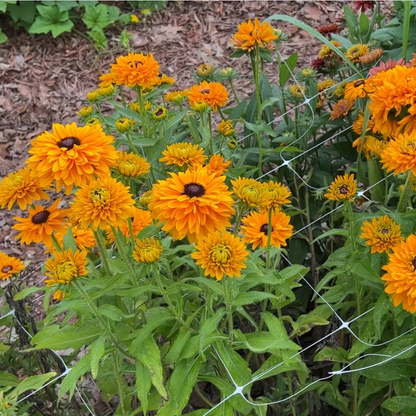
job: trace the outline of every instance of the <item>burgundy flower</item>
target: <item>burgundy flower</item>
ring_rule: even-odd
[[[317,28],[318,32],[322,34],[324,36],[329,36],[329,34],[334,33],[338,33],[340,29],[338,24],[334,23],[332,23],[330,24],[322,25]]]
[[[311,65],[311,66],[319,72],[320,71],[326,66],[325,64],[325,60],[323,59],[317,58],[319,59],[312,60]]]
[[[377,1],[369,1],[355,0],[354,3],[354,10],[356,14],[359,11],[364,12],[367,10],[373,10],[375,6],[376,2]]]

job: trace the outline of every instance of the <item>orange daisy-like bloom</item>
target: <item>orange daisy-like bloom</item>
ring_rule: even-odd
[[[62,301],[68,294],[63,292],[63,291],[59,289],[55,291],[53,295],[53,300],[55,300]]]
[[[121,175],[128,177],[136,177],[144,175],[148,173],[150,169],[150,165],[145,158],[142,157],[133,153],[119,152],[117,162],[116,160],[117,169]]]
[[[239,200],[240,200],[249,206],[255,208],[260,208],[262,209],[270,206],[271,202],[273,198],[272,194],[266,188],[264,184],[259,182],[254,179],[250,178],[244,178],[240,177],[235,180],[231,181],[233,186],[233,190]]]
[[[342,176],[337,176],[335,180],[331,184],[328,191],[325,195],[328,199],[338,201],[342,201],[346,200],[353,201],[354,197],[357,192],[357,185],[353,174],[350,175],[346,174]]]
[[[226,172],[231,163],[231,161],[226,161],[223,156],[222,156],[218,154],[214,154],[210,159],[206,166],[210,174],[213,173],[217,176],[221,176],[224,172]]]
[[[98,177],[110,176],[109,166],[115,166],[118,153],[112,144],[114,140],[112,136],[107,136],[99,125],[88,125],[80,128],[74,123],[65,126],[58,124],[53,124],[53,133],[45,132],[32,141],[32,147],[28,152],[33,155],[27,160],[28,167],[34,171],[44,183],[49,184],[55,179],[58,193],[64,184],[67,195],[72,191],[73,185],[82,186]]]
[[[369,221],[365,221],[361,229],[362,233],[359,238],[365,239],[367,245],[371,246],[371,253],[380,252],[378,253],[389,252],[394,247],[404,241],[400,231],[400,224],[395,223],[393,220],[387,216],[377,218],[373,218],[371,222]]]
[[[146,55],[142,54],[130,53],[126,56],[121,56],[117,58],[116,63],[112,65],[110,73],[113,75],[115,83],[119,86],[123,84],[129,87],[139,86],[142,87],[151,87],[159,82],[158,76],[159,74],[159,63],[154,59],[152,54]]]
[[[218,125],[217,127],[218,131],[224,135],[225,136],[230,136],[234,134],[234,126],[232,120],[226,120],[228,121],[222,120]]]
[[[121,226],[124,220],[130,216],[131,210],[134,204],[134,201],[128,187],[113,178],[109,177],[104,179],[100,179],[80,188],[76,193],[71,208],[71,220],[79,224],[83,228],[91,227],[95,230],[99,228],[105,229],[107,225],[117,226]]]
[[[65,217],[69,214],[69,209],[58,209],[58,205],[62,198],[58,198],[49,208],[43,208],[43,206],[39,205],[29,209],[29,217],[27,218],[14,217],[14,219],[20,223],[14,225],[13,228],[21,232],[15,237],[16,240],[21,238],[21,244],[29,244],[32,242],[38,243],[42,242],[47,246],[51,246],[52,242],[51,236],[54,231],[56,232],[65,233]]]
[[[99,83],[99,87],[101,88],[105,88],[112,85],[116,83],[114,75],[110,73],[104,73],[106,74],[102,74],[99,78],[101,82]]]
[[[159,74],[155,83],[154,86],[164,85],[165,84],[172,85],[176,82],[175,81],[173,77],[170,77],[164,74]]]
[[[71,281],[79,276],[87,275],[86,267],[88,262],[86,261],[87,251],[82,251],[76,250],[75,252],[71,249],[59,252],[55,251],[53,254],[53,259],[51,256],[46,262],[46,270],[45,275],[49,277],[49,279],[45,280],[45,285],[49,287],[58,284],[69,284]]]
[[[184,142],[179,143],[175,143],[168,146],[166,150],[162,151],[163,157],[159,159],[161,162],[165,162],[169,165],[177,165],[182,166],[185,164],[203,164],[207,158],[203,153],[204,149],[198,145],[193,145],[190,143]]]
[[[88,228],[82,228],[78,225],[68,223],[66,229],[64,233],[59,232],[55,234],[56,239],[61,247],[63,247],[63,240],[68,228],[72,227],[71,228],[71,232],[76,244],[77,248],[81,250],[86,250],[91,249],[96,246],[96,242],[94,234],[92,230]],[[52,244],[47,252],[53,252],[55,249],[54,245]]]
[[[353,108],[354,103],[355,102],[348,99],[339,99],[333,106],[333,110],[332,108],[330,120],[333,120],[347,115],[349,111]]]
[[[135,238],[139,232],[152,223],[152,219],[149,211],[147,211],[134,207],[133,206],[131,213],[131,217],[130,215],[131,220],[133,233],[133,237]],[[120,226],[119,229],[126,238],[126,240],[130,238],[130,228],[129,223],[126,219]],[[115,242],[115,237],[111,228],[112,227],[107,227],[107,237],[111,244]]]
[[[267,211],[268,210],[274,208],[280,208],[281,205],[290,203],[290,199],[291,193],[287,186],[279,182],[270,181],[270,182],[262,184],[268,193],[269,197],[269,201],[267,206],[265,207]]]
[[[401,244],[393,248],[393,252],[389,256],[389,263],[382,268],[387,272],[382,278],[386,283],[385,292],[392,295],[395,307],[402,303],[403,309],[411,313],[416,313],[416,235],[410,235],[405,242],[401,242]]]
[[[353,101],[357,100],[358,98],[362,98],[366,97],[365,84],[365,80],[363,79],[359,79],[359,80],[352,82],[351,82],[346,85],[344,97],[346,99]]]
[[[416,130],[416,103],[414,98],[416,94],[416,68],[403,65],[398,65],[393,68],[379,73],[369,79],[370,83],[370,90],[369,97],[371,101],[369,105],[374,126],[373,131],[378,132],[387,137],[396,135],[401,132],[411,133]]]
[[[140,196],[139,201],[140,205],[142,205],[146,209],[151,201],[152,195],[152,190],[148,190],[150,191],[147,191],[143,194]]]
[[[37,201],[43,199],[48,200],[49,196],[43,191],[40,181],[37,176],[35,176],[34,172],[27,168],[24,168],[10,174],[0,182],[0,205],[2,209],[7,205],[10,211],[15,203],[17,203],[20,209],[25,210],[27,206],[31,204],[33,201]]]
[[[203,81],[198,85],[193,85],[189,91],[188,97],[190,105],[193,106],[198,103],[204,102],[208,105],[213,108],[213,111],[217,111],[217,108],[220,107],[225,106],[229,98],[228,92],[227,91],[223,84],[216,82],[211,82]]]
[[[355,63],[360,62],[360,58],[365,55],[369,53],[369,49],[368,45],[364,44],[357,44],[349,48],[345,54],[345,57],[348,59],[353,63]]]
[[[390,140],[384,150],[381,156],[381,161],[383,164],[383,168],[387,170],[387,172],[393,171],[394,175],[411,170],[414,176],[416,173],[416,132],[410,134],[406,133],[400,134],[393,140]]]
[[[226,176],[218,176],[209,173],[207,168],[198,166],[178,174],[171,173],[171,177],[156,184],[153,189],[151,201],[148,206],[152,213],[152,217],[164,223],[162,229],[172,234],[175,239],[181,239],[188,236],[189,241],[193,242],[205,235],[216,230],[225,231],[225,228],[231,226],[229,219],[234,214],[233,201],[231,194],[224,182]]]
[[[175,103],[178,104],[182,103],[188,96],[189,95],[189,91],[187,90],[184,90],[180,91],[175,91],[167,93],[165,97],[167,103],[168,102],[170,101]]]
[[[383,49],[379,48],[377,48],[360,57],[358,61],[364,64],[369,64],[377,60],[382,56],[384,52]]]
[[[251,212],[249,215],[243,218],[241,229],[244,235],[243,240],[247,243],[252,244],[253,249],[255,249],[259,246],[263,248],[267,247],[268,235],[269,228],[268,221],[268,213],[266,212],[261,213]],[[271,216],[271,246],[278,247],[285,246],[287,245],[286,240],[292,236],[293,232],[293,226],[289,224],[291,218],[279,210]]]
[[[318,83],[318,92],[322,92],[325,91],[330,88],[336,84],[336,81],[331,79],[329,79],[319,82]]]
[[[323,45],[318,55],[318,58],[322,59],[329,58],[333,57],[335,54],[335,52],[327,45]],[[331,42],[334,46],[338,48],[342,46],[341,42],[333,40]]]
[[[7,280],[24,269],[25,268],[23,263],[21,260],[11,256],[9,256],[1,252],[0,253],[0,280]]]
[[[133,252],[133,256],[136,261],[140,263],[144,263],[149,264],[154,262],[160,259],[162,251],[163,251],[163,247],[160,242],[152,237],[151,239],[147,238],[143,240],[136,240],[137,244]]]
[[[221,233],[217,231],[208,235],[198,242],[195,247],[197,251],[190,255],[196,260],[196,264],[200,265],[204,270],[205,276],[210,276],[218,280],[222,280],[225,275],[232,278],[233,276],[241,277],[241,270],[246,267],[244,262],[247,258],[249,254],[243,241],[238,237],[226,232]]]
[[[250,20],[239,25],[238,27],[238,31],[230,40],[236,49],[240,49],[249,51],[254,49],[257,44],[260,47],[267,47],[268,43],[278,38],[273,27],[269,23],[265,22],[261,23],[256,17],[254,23]]]
[[[364,117],[362,112],[360,112],[358,116],[357,120],[355,120],[353,124],[352,129],[355,133],[361,136],[363,129]],[[374,121],[369,118],[367,126],[366,131],[371,131],[374,126]]]
[[[374,157],[380,157],[388,144],[383,140],[378,139],[372,136],[365,136],[364,146],[361,145],[361,137],[357,138],[353,143],[353,147],[357,147],[357,150],[363,152],[368,160]]]

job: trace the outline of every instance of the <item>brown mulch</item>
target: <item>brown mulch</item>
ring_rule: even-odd
[[[0,133],[0,178],[24,165],[31,140],[42,132],[51,128],[52,123],[69,123],[77,120],[76,113],[82,105],[87,92],[95,88],[100,74],[107,72],[115,58],[127,51],[114,51],[117,44],[118,33],[108,33],[110,50],[99,55],[88,41],[76,34],[65,34],[56,39],[42,34],[33,38],[24,32],[8,33],[10,39],[0,47],[0,115],[2,127]],[[342,16],[343,1],[223,1],[185,2],[168,2],[164,10],[153,15],[145,25],[140,24],[127,28],[133,35],[131,39],[131,50],[138,52],[151,52],[160,63],[162,71],[174,77],[178,88],[188,88],[192,85],[195,68],[202,63],[210,63],[217,67],[233,66],[244,75],[236,84],[239,91],[252,90],[248,58],[229,59],[232,49],[228,39],[236,31],[239,23],[255,17],[262,19],[274,14],[284,14],[295,17],[315,28],[322,24],[332,23]],[[11,212],[3,211],[0,220],[0,249],[7,254],[16,256],[31,263],[33,268],[41,264],[45,259],[41,245],[20,246],[14,239],[17,232],[11,228],[14,222],[13,216],[26,216],[21,210],[15,209]],[[292,25],[273,22],[274,26],[283,29],[290,39],[281,46],[284,58],[296,51],[299,55],[299,66],[308,66],[320,48],[319,42],[309,34]],[[267,69],[273,83],[273,75],[278,73],[272,63]]]

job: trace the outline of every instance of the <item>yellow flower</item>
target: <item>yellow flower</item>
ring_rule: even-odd
[[[267,190],[269,197],[268,205],[264,208],[267,210],[274,208],[280,208],[280,205],[286,204],[290,203],[289,197],[291,196],[291,192],[287,186],[279,182],[271,181],[263,184],[264,188]]]
[[[351,82],[346,85],[344,97],[346,99],[353,101],[357,100],[358,98],[362,98],[366,97],[365,84],[365,80],[363,79],[359,79],[359,80],[352,82]]]
[[[7,204],[10,211],[16,202],[21,210],[25,210],[28,205],[32,204],[33,201],[38,201],[42,199],[49,200],[49,196],[42,190],[41,182],[30,169],[27,167],[16,172],[11,173],[0,182],[0,203],[2,210]]]
[[[381,156],[381,162],[383,165],[383,169],[387,169],[387,172],[393,171],[394,175],[412,170],[413,175],[416,175],[416,131],[410,134],[406,133],[400,134],[393,140],[390,140],[384,150]]]
[[[99,82],[99,87],[102,88],[107,87],[113,84],[115,84],[115,80],[113,74],[109,73],[104,73],[106,74],[102,74],[99,78],[101,82],[100,84]]]
[[[129,108],[133,111],[138,113],[142,112],[140,110],[140,103],[138,102],[130,102],[129,104]],[[145,109],[146,111],[150,111],[152,107],[152,103],[150,101],[146,100],[145,103]]]
[[[152,12],[151,11],[150,9],[146,8],[147,9],[142,9],[141,11],[142,15],[146,16],[150,16]]]
[[[190,255],[196,260],[196,264],[200,265],[204,270],[205,276],[210,276],[218,280],[222,280],[225,275],[232,278],[233,276],[241,277],[241,269],[246,268],[245,261],[249,254],[245,245],[240,238],[226,232],[221,233],[217,231],[209,234],[197,243],[195,247],[197,251]]]
[[[251,207],[260,208],[264,208],[268,207],[271,203],[272,199],[272,195],[264,185],[264,184],[259,182],[254,179],[250,178],[244,178],[240,177],[235,180],[231,181],[233,188],[234,192],[240,200],[246,204]]]
[[[95,102],[99,100],[100,98],[100,93],[99,95],[98,90],[94,90],[89,92],[88,92],[86,96],[88,101],[93,102]]]
[[[87,271],[85,268],[87,264],[86,256],[88,251],[82,251],[76,250],[75,252],[71,249],[59,252],[55,251],[52,257],[48,258],[46,262],[46,270],[45,275],[49,277],[49,279],[45,280],[45,285],[49,287],[58,284],[69,284],[71,281],[79,276],[87,275]]]
[[[325,195],[328,199],[336,201],[341,201],[346,200],[353,201],[354,197],[357,192],[357,185],[353,175],[346,174],[342,176],[338,175],[334,181],[331,184],[328,191]]]
[[[227,120],[229,121],[222,120],[218,125],[217,127],[218,131],[224,135],[225,136],[230,136],[234,134],[234,128],[232,120]]]
[[[223,156],[222,156],[218,154],[214,154],[210,159],[207,165],[206,166],[207,169],[209,174],[213,173],[217,176],[221,176],[224,172],[226,172],[228,168],[231,163],[231,161],[225,161]]]
[[[0,280],[7,280],[24,269],[25,268],[21,260],[14,257],[9,256],[1,252],[0,253]]]
[[[130,216],[133,233],[133,238],[135,238],[139,232],[152,223],[150,212],[134,207],[133,206]],[[130,237],[130,230],[129,221],[125,219],[119,228],[120,232],[126,237],[126,242]],[[114,243],[115,237],[111,228],[112,227],[107,227],[107,236],[110,243]]]
[[[153,263],[160,259],[163,249],[163,247],[160,242],[152,237],[151,239],[147,238],[143,240],[136,240],[137,244],[133,252],[133,256],[136,261],[140,263]]]
[[[225,87],[221,83],[215,82],[210,82],[202,81],[199,85],[195,85],[190,88],[188,97],[190,105],[192,106],[196,103],[205,102],[208,106],[212,107],[214,112],[220,107],[225,106],[229,98],[228,93]]]
[[[357,120],[354,121],[352,128],[353,131],[360,136],[361,136],[363,129],[363,127],[364,117],[362,112],[360,112],[358,116]],[[374,127],[374,123],[370,118],[368,121],[367,127],[366,131],[370,131]]]
[[[211,64],[201,64],[197,69],[196,71],[199,77],[207,77],[213,73],[214,69],[213,65]]]
[[[225,231],[225,227],[231,227],[229,220],[234,213],[232,197],[225,183],[225,177],[209,173],[207,168],[198,166],[178,174],[171,173],[171,177],[156,184],[153,189],[151,201],[149,205],[153,218],[164,224],[162,229],[172,234],[175,239],[181,239],[186,237],[193,242],[205,235],[216,230]]]
[[[359,237],[366,240],[366,244],[371,247],[371,253],[381,252],[389,252],[394,247],[404,241],[400,231],[400,224],[396,224],[393,220],[386,215],[382,217],[374,218],[370,221],[365,221],[361,229],[362,233]]]
[[[140,156],[133,153],[119,152],[119,156],[116,162],[117,164],[117,168],[120,174],[127,177],[136,177],[144,175],[148,173],[150,169],[150,164],[146,160],[146,159]]]
[[[32,242],[38,243],[43,242],[46,246],[50,246],[52,244],[52,240],[51,236],[54,231],[57,232],[64,233],[65,229],[64,223],[69,211],[68,209],[59,210],[58,205],[62,198],[58,198],[53,204],[53,205],[46,209],[39,205],[29,209],[29,215],[27,218],[13,217],[18,223],[11,227],[21,232],[15,237],[16,240],[20,238],[21,240],[21,244],[29,244]]]
[[[347,115],[349,111],[353,108],[355,102],[347,99],[339,99],[333,106],[333,110],[332,108],[330,120],[333,120]]]
[[[321,59],[333,57],[335,54],[335,52],[327,45],[323,45],[318,55],[319,58]],[[341,42],[332,40],[331,42],[334,46],[338,48],[342,46]]]
[[[326,79],[328,80],[323,80],[325,81],[318,82],[318,91],[321,92],[322,92],[330,88],[336,84],[336,81],[335,81],[331,79]]]
[[[255,249],[259,246],[263,248],[267,247],[269,225],[268,224],[268,213],[266,212],[261,213],[251,212],[249,215],[243,218],[241,229],[244,235],[243,241],[252,245],[253,249]],[[293,226],[289,224],[291,218],[279,210],[278,212],[272,214],[271,221],[271,246],[277,247],[286,246],[287,244],[286,240],[292,236],[293,232]]]
[[[305,88],[296,84],[291,84],[289,87],[289,93],[295,98],[303,98],[304,96]]]
[[[146,192],[139,198],[139,203],[146,209],[151,201],[152,195],[152,191],[150,190]]]
[[[101,129],[101,124],[100,120],[94,117],[90,119],[85,125],[89,126],[93,126],[95,125],[100,127]]]
[[[403,309],[413,314],[416,310],[416,235],[410,235],[405,242],[401,242],[401,244],[393,248],[393,252],[389,256],[389,263],[382,268],[387,272],[382,278],[386,283],[385,292],[393,295],[394,306],[402,305]]]
[[[118,131],[122,133],[127,132],[131,129],[136,122],[126,117],[122,117],[115,122],[115,126]]]
[[[139,17],[138,19],[137,15],[131,14],[130,17],[130,22],[133,23],[137,23],[135,24],[139,23]]]
[[[334,92],[337,97],[342,97],[344,96],[347,83],[345,82],[343,82],[338,85]]]
[[[184,142],[179,143],[175,143],[167,147],[167,149],[162,152],[163,157],[159,159],[161,162],[165,162],[169,165],[173,165],[173,164],[181,166],[185,164],[203,164],[207,158],[203,153],[203,148],[198,145],[193,145],[190,143]]]
[[[170,101],[176,104],[180,104],[188,97],[189,93],[189,91],[188,90],[185,90],[181,91],[175,91],[167,93],[165,99],[166,97],[166,102],[170,102]]]
[[[160,74],[156,80],[155,78],[155,83],[153,84],[154,86],[165,85],[172,85],[176,82],[175,81],[173,77],[170,77],[165,74]]]
[[[190,105],[194,111],[201,114],[209,111],[210,109],[210,107],[206,101],[197,101],[190,104]]]
[[[63,233],[59,232],[55,234],[56,239],[61,247],[63,247],[63,240],[68,228],[72,227],[71,228],[71,232],[76,244],[77,248],[80,250],[86,250],[91,249],[96,246],[96,242],[95,237],[92,230],[88,228],[81,228],[79,225],[68,223]],[[55,246],[51,243],[46,252],[52,252],[56,250]]]
[[[139,86],[144,88],[149,87],[157,83],[157,78],[159,74],[159,63],[154,59],[152,54],[146,55],[142,54],[130,53],[126,56],[121,56],[116,60],[116,64],[113,64],[110,72],[114,76],[114,80],[117,85],[121,85],[123,84],[129,87]]]
[[[269,23],[265,22],[261,23],[256,17],[254,23],[250,20],[239,25],[238,27],[238,31],[230,40],[236,49],[238,49],[250,51],[254,49],[257,44],[260,47],[267,47],[270,42],[277,39],[278,37],[275,33],[274,29]]]
[[[76,193],[71,208],[71,220],[79,223],[82,228],[87,228],[91,226],[95,231],[98,228],[105,229],[107,225],[118,226],[122,225],[123,221],[130,216],[131,209],[135,203],[127,187],[113,178],[109,177],[93,181],[87,185],[80,188]]]
[[[78,115],[85,118],[92,114],[94,110],[93,111],[93,106],[89,105],[91,106],[82,107],[79,112]]]
[[[102,87],[95,91],[98,93],[98,94],[100,98],[107,97],[108,97],[114,94],[115,90],[115,89],[114,85],[111,84],[104,87]]]
[[[117,152],[112,144],[114,140],[112,136],[107,136],[99,125],[79,127],[74,123],[67,125],[53,124],[53,133],[45,132],[32,141],[32,148],[28,151],[32,155],[26,162],[29,168],[35,172],[43,182],[49,185],[55,179],[58,193],[64,184],[67,195],[71,192],[74,185],[82,186],[98,177],[106,177],[110,175],[109,167],[115,166]]]
[[[368,160],[374,157],[380,157],[388,144],[383,140],[378,139],[372,136],[365,136],[364,145],[365,146],[361,146],[361,137],[357,138],[353,143],[353,147],[357,147],[358,151],[362,150]]]
[[[53,295],[53,300],[55,300],[62,301],[67,295],[67,293],[61,292],[63,291],[59,289],[55,291]]]
[[[368,45],[364,44],[356,44],[349,48],[345,54],[345,57],[351,61],[353,63],[355,63],[360,62],[360,58],[365,55],[369,53],[369,49]]]
[[[165,107],[159,106],[158,105],[152,115],[153,119],[158,120],[158,121],[161,120],[165,119],[167,115],[167,111]]]

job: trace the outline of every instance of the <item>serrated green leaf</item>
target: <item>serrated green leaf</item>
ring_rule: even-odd
[[[78,379],[82,376],[88,372],[91,366],[91,354],[85,354],[75,366],[71,368],[69,372],[65,377],[61,385],[59,394],[58,399],[59,401],[69,390],[70,394],[70,398],[72,398]]]
[[[288,335],[284,326],[280,319],[268,312],[262,314],[265,323],[273,337],[278,341],[278,348],[281,349],[299,350],[302,348],[295,344],[294,342],[290,341]]]

